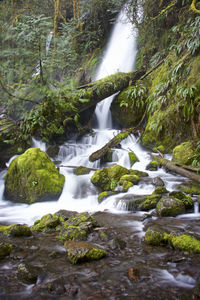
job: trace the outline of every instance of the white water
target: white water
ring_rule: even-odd
[[[123,195],[113,196],[108,198],[100,204],[97,201],[98,191],[90,181],[93,172],[87,175],[77,176],[73,174],[73,168],[62,167],[60,170],[66,179],[63,191],[58,201],[36,203],[31,205],[23,204],[15,204],[3,199],[5,170],[0,175],[0,222],[19,223],[26,223],[30,225],[37,219],[48,213],[53,213],[61,209],[73,210],[78,212],[87,211],[93,212],[108,209],[118,213],[123,208],[118,198]],[[67,142],[61,146],[56,161],[61,161],[61,165],[68,166],[84,166],[94,168],[100,167],[99,161],[93,163],[89,162],[88,157],[95,151],[104,145],[119,132],[116,130],[108,129],[112,127],[109,109],[112,100],[110,97],[97,106],[96,113],[99,126],[95,131],[95,136],[87,135],[78,141],[73,140]],[[128,23],[124,11],[122,11],[119,16],[106,50],[104,58],[97,72],[95,80],[118,71],[130,71],[133,67],[136,54],[136,31],[132,25]],[[139,162],[134,165],[134,169],[144,170],[150,159],[148,153],[144,151],[138,143],[136,138],[132,135],[121,143],[122,149],[116,149],[113,158],[113,164],[116,163],[130,169],[128,154],[131,148],[139,158]],[[150,177],[162,177],[168,190],[172,190],[173,186],[179,179],[179,177],[166,173],[161,169],[156,172],[149,172]],[[154,191],[154,186],[150,184],[139,184],[129,189],[129,193],[139,195],[150,194]],[[43,151],[47,150],[45,144],[34,139],[32,147],[40,147]]]

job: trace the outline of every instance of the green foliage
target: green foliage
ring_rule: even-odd
[[[195,151],[191,158],[192,160],[192,166],[196,167],[200,167],[200,142],[199,140],[196,144],[196,146]]]
[[[127,99],[129,99],[131,100],[131,104],[130,108],[131,108],[135,107],[139,109],[143,109],[146,104],[146,98],[147,88],[144,84],[140,83],[135,84],[137,85],[132,86],[126,91]],[[120,103],[120,107],[126,106],[124,107],[129,107],[129,103],[125,100],[122,100]]]

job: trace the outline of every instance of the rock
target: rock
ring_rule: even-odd
[[[156,208],[156,206],[161,197],[161,195],[159,194],[151,194],[153,195],[148,195],[144,197],[138,207],[138,209],[144,211],[148,211],[148,210]]]
[[[98,196],[98,202],[100,203],[110,196],[117,194],[119,193],[116,191],[107,191],[100,193]]]
[[[181,251],[185,251],[189,253],[200,253],[200,241],[188,234],[176,235],[171,234],[167,234],[166,233],[165,238],[168,242],[173,248]]]
[[[36,267],[26,263],[22,263],[18,266],[17,275],[18,279],[22,280],[23,282],[31,284],[35,284],[37,281],[38,275],[40,271],[40,268]]]
[[[123,175],[120,179],[119,183],[120,185],[123,184],[124,181],[126,181],[130,182],[134,184],[138,184],[139,180],[139,176],[135,175]]]
[[[110,249],[114,250],[118,249],[121,250],[125,248],[126,246],[126,242],[118,238],[114,238],[108,242],[108,245]]]
[[[154,191],[153,194],[163,194],[168,193],[167,189],[163,186],[157,186]]]
[[[164,186],[164,184],[163,180],[159,177],[154,177],[152,181],[152,184],[157,187],[158,186]]]
[[[134,152],[130,152],[128,153],[129,157],[130,164],[131,168],[135,163],[139,161],[139,160],[135,153]]]
[[[60,210],[59,211],[55,213],[55,216],[61,217],[62,220],[65,221],[69,219],[71,217],[79,213],[77,213],[73,211],[70,211],[62,209]]]
[[[5,225],[0,225],[0,232],[5,233],[3,234],[9,235],[13,237],[18,237],[25,236],[27,237],[32,235],[32,233],[30,229],[27,225],[23,224],[25,225],[19,224],[14,224],[12,225],[7,226]]]
[[[115,165],[113,166],[108,168],[104,168],[96,171],[95,172],[92,177],[91,180],[92,183],[103,191],[114,191],[117,186],[120,179],[123,175],[129,174],[129,170],[119,165]]]
[[[59,146],[56,145],[52,145],[48,147],[46,152],[48,156],[49,156],[53,158],[57,156],[59,152]]]
[[[63,175],[60,174],[53,163],[47,155],[47,154],[38,148],[30,148],[23,154],[17,157],[12,161],[10,165],[7,173],[5,177],[5,194],[8,199],[12,201],[27,203],[31,203],[39,201],[52,200],[56,200],[60,195],[62,191],[64,184],[65,179]]]
[[[149,176],[147,172],[145,172],[137,170],[130,170],[129,173],[131,175],[135,175],[141,177],[148,177]]]
[[[144,238],[146,243],[150,245],[156,246],[160,246],[161,245],[165,242],[164,235],[165,234],[163,230],[160,228],[156,226],[153,226],[149,227],[145,234],[145,236]]]
[[[187,194],[194,195],[200,195],[200,185],[197,183],[193,181],[186,181],[188,182],[184,182],[181,184],[176,186],[177,189]]]
[[[187,195],[184,194],[184,193],[177,191],[172,191],[174,192],[170,192],[169,195],[171,197],[176,198],[182,201],[186,209],[189,209],[193,207],[194,206],[194,202],[191,196]]]
[[[147,170],[153,171],[157,171],[159,166],[158,162],[154,160],[150,162],[146,167]]]
[[[189,142],[185,142],[177,146],[173,149],[173,152],[172,161],[176,163],[181,164],[189,165],[191,162],[191,158],[194,153],[194,151],[193,146],[191,141],[187,141]]]
[[[143,196],[135,195],[129,195],[124,197],[120,199],[118,199],[118,202],[121,202],[122,206],[125,209],[129,211],[139,211],[137,210],[147,211],[156,207],[157,204],[161,197],[161,195],[159,194],[154,194],[150,195]]]
[[[93,217],[88,213],[79,213],[81,214],[76,214],[72,216],[66,221],[62,224],[59,235],[59,239],[63,241],[69,240],[76,241],[85,240],[87,239],[87,235],[91,232],[93,228],[97,226],[97,223]]]
[[[89,174],[91,171],[91,169],[83,166],[78,166],[80,167],[75,168],[73,172],[75,175],[82,175]]]
[[[39,231],[46,232],[50,230],[55,229],[59,224],[60,226],[62,218],[52,214],[46,214],[48,215],[44,215],[40,220],[36,220],[31,228],[32,231]]]
[[[163,217],[164,216],[172,216],[174,217],[178,215],[179,214],[185,213],[185,207],[182,201],[178,199],[174,198],[164,198],[159,201],[156,207],[157,211],[158,214]]]
[[[2,259],[7,256],[10,255],[11,252],[13,248],[13,245],[12,245],[8,243],[0,243],[0,259]]]
[[[81,262],[96,260],[100,259],[105,256],[106,256],[106,251],[91,243],[87,242],[82,242],[66,241],[64,245],[69,259],[72,264],[83,263]]]

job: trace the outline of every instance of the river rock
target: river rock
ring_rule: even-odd
[[[23,154],[17,157],[12,161],[10,165],[7,173],[5,177],[5,192],[6,198],[12,201],[27,203],[31,203],[40,201],[51,200],[56,200],[60,195],[62,191],[64,184],[65,180],[64,176],[60,174],[53,163],[47,155],[47,154],[38,148],[30,148]]]
[[[173,152],[172,161],[179,164],[183,164],[187,165],[191,163],[191,158],[194,153],[194,151],[193,146],[191,141],[187,141],[189,142],[185,142],[177,146],[173,149]]]
[[[25,224],[14,224],[12,225],[7,225],[9,226],[4,225],[0,225],[0,232],[1,232],[6,235],[8,235],[14,237],[19,237],[23,236],[27,237],[32,235],[32,233],[29,227]]]
[[[164,181],[159,177],[155,177],[154,179],[153,177],[152,184],[157,187],[158,186],[164,186]]]
[[[39,272],[40,272],[40,268],[36,267],[26,263],[22,263],[18,265],[17,275],[18,279],[22,280],[23,282],[31,284],[35,284],[37,280]]]
[[[75,168],[73,172],[75,175],[82,175],[89,174],[91,171],[91,169],[83,166],[78,166],[80,167]]]
[[[66,241],[64,245],[69,259],[72,264],[75,264],[87,261],[97,260],[102,258],[102,257],[106,256],[106,251],[91,243],[87,242],[82,242]]]
[[[200,185],[197,183],[193,181],[186,181],[188,182],[184,182],[176,186],[177,189],[185,193],[192,195],[200,195]]]
[[[185,213],[185,207],[182,201],[178,199],[174,198],[164,198],[159,201],[156,207],[157,211],[157,213],[161,216],[171,216],[175,217],[176,216],[179,214]]]
[[[154,160],[150,162],[146,167],[147,170],[152,171],[157,171],[159,166],[158,162]]]
[[[161,198],[161,194],[154,194],[150,195],[146,195],[142,196],[138,195],[131,195],[125,196],[117,200],[119,204],[120,201],[122,207],[126,210],[131,211],[137,211],[141,210],[143,211],[147,211],[151,209],[156,208],[156,206],[158,202]]]
[[[51,214],[46,214],[48,215],[44,215],[40,220],[36,220],[31,228],[32,231],[36,231],[47,232],[51,230],[56,228],[57,226],[61,224],[61,220],[62,218],[58,216]]]
[[[11,250],[12,252],[13,246],[11,244],[5,243],[0,243],[0,259],[2,259],[7,256],[10,255]]]

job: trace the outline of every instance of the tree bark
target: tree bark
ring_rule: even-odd
[[[160,157],[158,156],[153,156],[152,154],[152,158],[158,162],[161,165],[165,167],[171,171],[179,174],[183,176],[191,179],[199,183],[200,183],[200,175],[198,175],[185,169],[182,167],[176,165],[175,163],[168,160]]]
[[[111,147],[112,148],[118,144],[124,139],[128,137],[129,134],[133,133],[134,128],[129,128],[129,129],[123,132],[121,132],[118,134],[112,139],[104,146],[100,149],[90,155],[89,160],[89,161],[93,162],[99,159],[105,155],[108,151]]]

